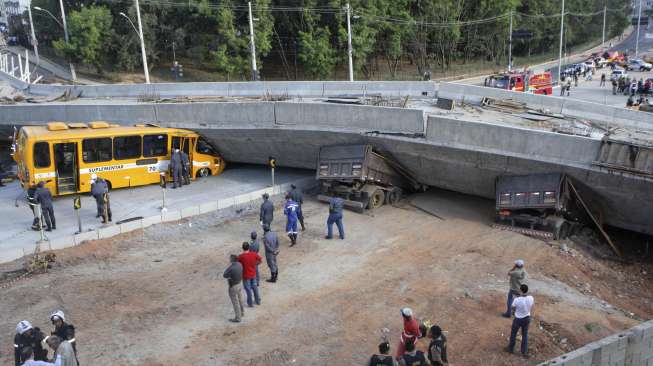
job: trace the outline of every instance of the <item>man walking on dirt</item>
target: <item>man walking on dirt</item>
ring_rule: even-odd
[[[520,286],[527,283],[527,273],[524,267],[524,261],[520,259],[515,261],[513,268],[508,272],[510,286],[507,298],[507,308],[506,312],[501,315],[509,319],[511,316],[511,311],[514,297],[519,296],[520,292]]]
[[[271,226],[272,220],[273,222],[273,217],[274,207],[271,201],[269,201],[269,196],[267,192],[262,195],[263,201],[260,207],[260,222],[262,226],[266,225]]]
[[[527,285],[520,285],[521,296],[515,299],[512,305],[515,317],[513,321],[511,329],[510,342],[507,351],[513,354],[516,341],[516,336],[520,328],[522,333],[521,350],[522,357],[528,358],[528,330],[530,322],[532,309],[534,302],[533,296],[527,295],[529,289]]]
[[[298,236],[297,225],[298,217],[300,214],[300,208],[299,204],[294,201],[290,193],[286,194],[286,202],[284,208],[284,213],[287,218],[286,228],[287,234],[291,241],[290,246],[294,246],[297,242],[297,234]]]
[[[231,254],[230,257],[230,266],[223,272],[223,277],[227,279],[229,288],[228,293],[235,312],[235,317],[228,320],[238,324],[244,314],[244,310],[242,294],[242,286],[243,266],[238,260],[238,256]]]
[[[418,322],[414,319],[412,310],[409,308],[404,308],[400,310],[403,318],[404,327],[401,335],[400,342],[397,349],[396,358],[400,361],[406,350],[406,344],[409,342],[413,342],[413,345],[421,335],[419,328]]]
[[[270,270],[271,274],[271,278],[265,282],[276,283],[278,276],[278,271],[277,260],[276,258],[279,252],[279,245],[278,238],[276,233],[272,232],[269,225],[263,225],[264,233],[263,243],[265,248],[265,252],[266,262]]]
[[[344,200],[339,197],[331,197],[329,204],[329,215],[327,221],[327,234],[326,239],[332,239],[333,235],[333,231],[332,230],[334,222],[338,228],[340,239],[344,241],[344,229],[342,221],[343,216]]]
[[[305,232],[305,227],[303,213],[302,204],[303,206],[303,193],[301,189],[297,188],[295,184],[291,184],[291,189],[290,194],[293,200],[299,205],[298,220],[301,226],[303,232],[304,230]]]
[[[256,282],[256,266],[261,262],[261,258],[258,254],[250,251],[249,242],[244,242],[242,245],[243,252],[238,257],[238,261],[242,264],[243,270],[243,280],[247,298],[247,303],[249,307],[253,307],[254,301],[258,306],[262,303],[259,295],[258,286]]]

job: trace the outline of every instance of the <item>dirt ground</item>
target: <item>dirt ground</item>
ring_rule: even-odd
[[[383,207],[370,214],[345,213],[346,240],[324,240],[325,204],[310,200],[304,205],[307,227],[296,247],[288,248],[289,240],[281,234],[279,283],[262,283],[262,305],[246,310],[243,324],[233,324],[226,321],[233,315],[222,274],[230,252],[238,252],[240,244],[258,224],[257,213],[247,212],[238,217],[224,220],[210,214],[83,245],[57,252],[57,264],[47,273],[0,285],[0,364],[7,365],[13,362],[11,343],[16,323],[24,318],[49,331],[48,313],[62,307],[77,330],[79,356],[81,365],[363,365],[380,342],[383,328],[388,328],[394,353],[402,325],[399,308],[410,305],[418,317],[437,323],[447,332],[451,365],[512,365],[535,364],[653,317],[652,269],[650,264],[624,264],[593,259],[575,249],[561,250],[558,243],[549,243],[489,227],[492,202],[473,199],[455,200],[438,198],[440,192],[431,197],[441,220],[405,202],[399,207]],[[504,353],[511,321],[500,316],[505,307],[508,271],[517,257],[525,260],[536,305],[530,331],[531,360]],[[283,232],[283,214],[277,210],[273,230]],[[17,263],[0,265],[0,273],[16,269]],[[418,346],[424,350],[429,341],[423,338]],[[265,278],[269,273],[264,263],[260,271]]]

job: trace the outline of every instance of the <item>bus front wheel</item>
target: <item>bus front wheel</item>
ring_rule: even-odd
[[[210,174],[210,172],[208,168],[203,168],[198,171],[197,176],[203,178],[208,177]]]

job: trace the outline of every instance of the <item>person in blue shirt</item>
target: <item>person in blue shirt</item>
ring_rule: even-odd
[[[291,242],[290,246],[294,246],[296,244],[298,232],[297,227],[298,218],[300,214],[301,210],[299,204],[293,200],[291,194],[286,194],[286,202],[284,206],[284,213],[287,217],[286,230]]]

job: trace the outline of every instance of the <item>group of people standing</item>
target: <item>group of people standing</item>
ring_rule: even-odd
[[[184,185],[189,185],[191,178],[191,166],[188,154],[185,152],[177,148],[172,151],[170,163],[170,170],[172,175],[173,181],[173,190]]]
[[[51,335],[47,336],[37,327],[33,327],[29,321],[25,320],[18,323],[16,327],[16,333],[14,339],[14,344],[15,366],[80,366],[77,357],[77,352],[75,334],[75,327],[71,324],[66,322],[65,315],[62,310],[56,310],[50,316],[50,320],[54,328]],[[54,353],[52,358],[48,358],[48,346]]]

